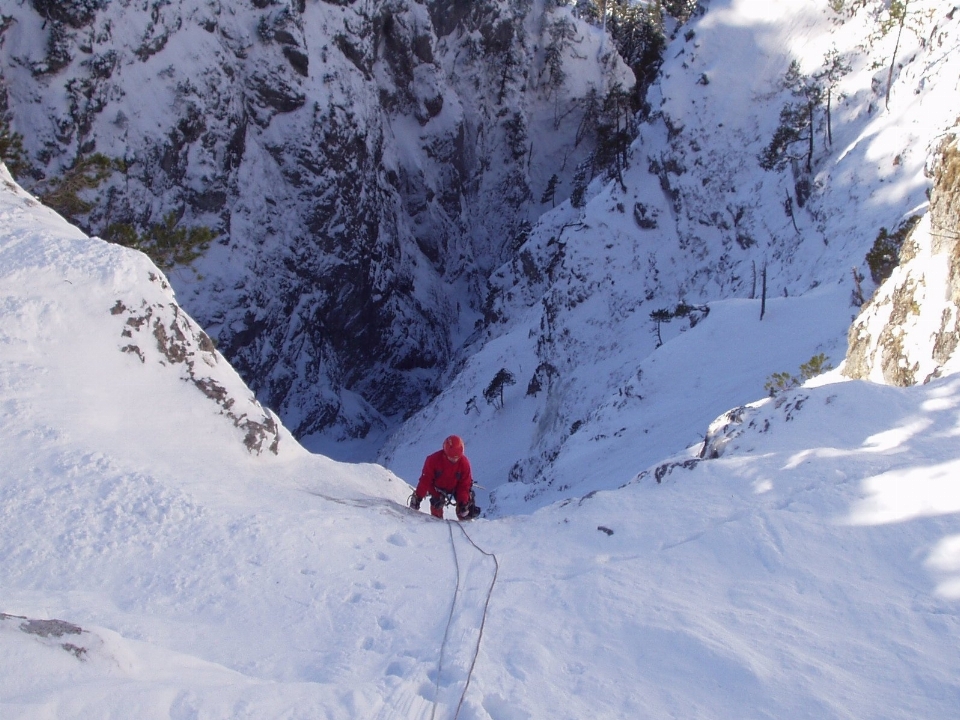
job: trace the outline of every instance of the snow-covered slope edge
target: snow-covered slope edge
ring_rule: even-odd
[[[204,707],[218,717],[240,717],[231,708],[245,706],[251,717],[278,716],[272,688],[277,680],[289,681],[283,694],[288,707],[315,707],[334,690],[322,685],[298,685],[310,674],[287,645],[287,631],[318,580],[313,560],[296,559],[307,542],[319,559],[338,551],[339,537],[328,546],[322,528],[345,518],[404,501],[410,488],[379,467],[347,466],[305,452],[269,411],[265,410],[177,303],[157,268],[142,254],[85,236],[19,188],[0,165],[0,443],[0,656],[3,660],[0,716],[33,718],[46,711],[57,717],[100,716],[174,717],[192,707]],[[337,614],[347,624],[357,608],[345,606]],[[258,628],[256,643],[250,641],[247,622]],[[325,636],[318,628],[306,625],[321,644]],[[304,572],[290,573],[291,562]]]
[[[9,289],[38,288],[31,299],[18,298],[6,312],[4,340],[8,346],[24,351],[24,357],[43,352],[43,344],[72,339],[81,352],[61,358],[63,372],[84,377],[84,363],[129,366],[133,357],[141,363],[140,376],[129,380],[145,382],[161,373],[192,384],[187,393],[199,392],[212,403],[211,408],[239,430],[243,444],[253,453],[278,452],[282,430],[275,416],[258,403],[239,377],[215,349],[211,340],[177,304],[166,278],[145,255],[87,237],[43,207],[15,184],[5,167],[0,167],[5,234],[2,247],[3,283]],[[45,229],[61,231],[42,234],[30,229],[9,231],[9,227],[23,227],[23,215],[49,216]],[[99,397],[87,390],[88,400],[100,406],[105,422],[117,414],[116,397]],[[130,357],[103,357],[104,333],[112,330],[116,351]],[[138,433],[131,416],[119,417],[126,429]],[[117,369],[118,383],[135,374]],[[156,420],[155,408],[146,408],[148,422]],[[49,291],[65,284],[70,293]],[[84,417],[90,408],[77,408]]]

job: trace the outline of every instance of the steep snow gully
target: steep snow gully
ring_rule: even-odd
[[[960,306],[945,290],[958,274],[944,265],[957,252],[932,243],[931,221],[920,221],[904,246],[912,259],[875,292],[894,299],[860,333],[888,337],[927,383],[898,387],[849,377],[844,359],[858,272],[866,295],[873,290],[863,258],[880,231],[933,206],[940,224],[954,222],[955,159],[929,175],[934,155],[956,156],[959,5],[911,0],[893,74],[888,63],[897,41],[893,2],[715,0],[674,43],[623,183],[592,183],[580,208],[561,202],[530,228],[515,257],[492,275],[491,318],[436,400],[401,426],[376,464],[342,463],[305,450],[180,307],[167,278],[142,254],[86,236],[0,173],[0,715],[5,720],[128,718],[143,720],[567,719],[955,720],[960,699],[960,357],[944,357]],[[157,23],[133,28],[148,60],[128,57],[130,72],[163,70],[180,45],[160,40],[182,6],[198,10],[185,32],[224,39],[234,51],[228,67],[304,61],[277,38],[300,39],[297,17],[325,17],[338,29],[366,2],[251,3],[271,19],[270,43],[242,58],[249,13],[228,3],[157,4]],[[838,89],[833,148],[817,128],[809,201],[801,211],[783,200],[798,187],[794,168],[761,173],[757,164],[793,91],[780,85],[793,53],[811,78],[834,43],[853,67]],[[451,431],[463,435],[479,481],[491,494],[487,515],[465,526],[438,521],[403,504],[426,455]],[[2,70],[31,79],[43,52],[69,49],[86,31],[43,47],[19,45],[0,29],[2,51],[21,61]],[[710,312],[673,318],[656,337],[650,312],[683,302]],[[765,302],[747,291],[753,261],[777,289]],[[837,368],[802,384],[800,366],[820,355]],[[38,7],[53,13],[58,4],[32,0],[15,7],[39,33]],[[487,403],[482,392],[502,368],[517,378]],[[337,99],[364,69],[338,61]],[[267,120],[279,135],[283,114],[252,105],[250,123]],[[266,151],[252,154],[245,172],[278,164]],[[763,384],[775,372],[788,378],[769,398]],[[109,3],[102,7],[131,13],[147,3]],[[426,18],[410,1],[407,31]],[[430,77],[422,72],[419,99],[432,100]],[[105,123],[119,143],[125,129],[111,118]],[[269,214],[277,222],[293,207],[280,203]],[[122,42],[120,26],[102,42]]]
[[[519,718],[806,717],[953,718],[960,699],[960,627],[957,411],[960,395],[955,373],[915,388],[894,388],[829,376],[744,411],[740,430],[716,460],[698,461],[695,446],[663,461],[668,471],[647,473],[609,444],[608,457],[632,469],[634,481],[542,507],[453,527],[404,506],[411,486],[381,466],[341,464],[307,452],[279,425],[276,445],[251,445],[223,404],[264,413],[216,350],[195,355],[223,393],[210,398],[184,368],[143,342],[142,355],[125,351],[128,315],[111,313],[119,298],[127,308],[166,307],[173,301],[156,268],[138,253],[87,238],[6,179],[0,190],[0,348],[0,613],[0,708],[5,719],[137,717],[145,720],[400,717],[512,720]],[[682,368],[691,342],[711,358],[731,339],[702,323],[666,339],[656,356],[672,368]],[[770,329],[787,318],[795,335],[806,336],[823,323],[819,314],[791,312],[810,298],[779,298],[768,306]],[[689,413],[729,372],[707,362],[697,394],[663,400],[662,415]],[[755,327],[757,303],[739,300],[710,312],[728,327]],[[761,356],[770,338],[756,333],[736,332],[742,355]],[[171,311],[163,320],[167,339],[179,320]],[[202,336],[183,334],[188,355]],[[487,456],[466,448],[481,468]]]
[[[419,512],[388,501],[364,498],[343,499],[308,491],[312,494],[334,503],[379,510],[402,522],[425,522],[447,537],[453,569],[453,586],[449,590],[449,611],[436,655],[436,667],[432,674],[433,685],[421,684],[417,690],[410,684],[399,685],[383,702],[383,706],[375,716],[375,720],[388,720],[392,718],[426,718],[428,709],[430,720],[440,717],[460,717],[478,659],[492,599],[501,566],[496,554],[483,549],[471,536],[464,523],[447,518],[439,522]],[[442,597],[444,584],[436,586],[438,597]]]

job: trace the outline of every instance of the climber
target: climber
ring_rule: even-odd
[[[418,510],[423,499],[429,492],[430,498],[431,513],[434,517],[442,518],[444,505],[455,502],[457,518],[461,520],[469,520],[479,516],[480,510],[475,503],[470,462],[464,454],[464,444],[461,438],[452,434],[444,440],[442,450],[435,452],[427,457],[416,489],[411,496],[409,502],[411,508]]]

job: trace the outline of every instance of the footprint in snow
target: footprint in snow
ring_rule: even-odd
[[[394,533],[387,538],[387,542],[395,546],[400,547],[406,547],[408,544],[406,537],[399,533]]]

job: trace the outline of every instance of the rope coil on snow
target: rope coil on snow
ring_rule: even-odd
[[[453,720],[457,720],[463,705],[477,661],[481,644],[490,602],[499,571],[499,562],[495,554],[484,550],[478,546],[466,531],[460,522],[447,521],[451,546],[454,556],[457,578],[455,591],[442,642],[438,664],[433,707],[431,714],[431,720],[435,719],[436,712],[439,699],[440,681],[442,673],[444,654],[455,611],[457,598],[461,590],[461,572],[453,532],[453,526],[455,523],[470,544],[484,556],[492,558],[494,562],[494,574],[486,595],[476,643],[464,686],[457,705]]]

